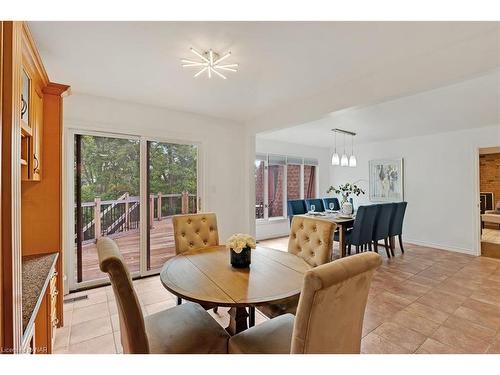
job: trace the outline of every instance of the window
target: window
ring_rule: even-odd
[[[284,180],[285,172],[286,158],[282,156],[269,156],[268,169],[268,218],[277,217],[284,217]]]
[[[257,156],[255,162],[255,178],[256,184],[255,191],[256,197],[255,203],[256,215],[256,219],[264,219],[264,212],[265,176],[265,164],[266,156]]]
[[[255,205],[256,219],[265,219],[287,217],[287,200],[307,198],[316,198],[317,194],[316,182],[317,180],[317,160],[298,157],[260,154],[256,156],[255,165],[255,193],[256,201]]]

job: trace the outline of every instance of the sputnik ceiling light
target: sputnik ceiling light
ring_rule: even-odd
[[[193,67],[201,69],[192,77],[196,78],[205,72],[207,73],[208,78],[212,78],[213,73],[223,79],[228,79],[221,71],[237,72],[238,64],[235,63],[231,64],[220,64],[232,55],[230,51],[221,57],[220,55],[212,50],[206,51],[203,54],[197,51],[193,47],[189,50],[201,60],[196,61],[188,59],[181,59],[182,67]]]
[[[355,157],[353,149],[353,143],[354,137],[356,133],[336,128],[330,130],[335,133],[334,144],[334,150],[331,161],[332,165],[348,166],[355,167],[357,163],[356,157]],[[340,133],[343,135],[344,149],[342,156],[340,158],[336,148],[337,144],[336,140],[337,138],[335,134]],[[351,153],[349,159],[346,153],[345,142],[345,136],[347,135],[351,136]]]

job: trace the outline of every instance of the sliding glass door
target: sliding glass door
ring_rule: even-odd
[[[147,174],[147,188],[149,200],[147,210],[148,223],[147,240],[147,271],[157,271],[162,267],[166,260],[175,255],[175,247],[172,220],[172,216],[179,214],[196,213],[198,206],[198,149],[196,145],[170,143],[151,141],[147,141],[147,150],[148,165]]]
[[[74,252],[71,257],[70,268],[70,289],[74,290],[83,287],[101,284],[108,281],[108,276],[99,270],[96,242],[100,238],[106,236],[112,238],[117,244],[133,277],[158,273],[166,260],[175,255],[172,216],[176,214],[197,212],[199,206],[198,165],[198,145],[162,142],[145,138],[84,133],[74,135],[74,222],[75,226],[74,239]],[[146,207],[141,209],[141,203]]]
[[[77,283],[87,283],[102,279],[107,279],[107,275],[100,271],[98,260],[96,242],[100,237],[107,236],[113,238],[117,243],[131,273],[139,273],[140,266],[140,141],[136,139],[120,138],[77,134],[75,138],[75,227],[76,269],[75,275]]]

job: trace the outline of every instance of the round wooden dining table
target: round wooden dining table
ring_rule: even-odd
[[[248,315],[246,308],[267,304],[298,295],[301,290],[304,273],[311,268],[304,260],[290,253],[268,248],[258,247],[252,250],[250,267],[245,269],[233,268],[230,263],[230,252],[223,246],[215,246],[208,248],[190,251],[177,255],[166,262],[161,271],[160,276],[161,282],[167,290],[180,298],[207,306],[216,306],[229,307],[230,322],[226,330],[233,335],[248,328],[247,320]]]

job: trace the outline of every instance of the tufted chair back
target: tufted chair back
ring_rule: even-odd
[[[365,309],[373,273],[382,262],[380,256],[372,251],[347,257],[310,269],[305,274],[294,324],[291,350],[291,354],[320,353],[340,354],[360,353],[362,331]]]
[[[336,228],[336,224],[329,221],[317,219],[294,216],[292,222],[288,245],[288,252],[300,257],[313,267],[329,262],[331,257],[332,248],[333,234]]]
[[[184,253],[186,251],[199,249],[207,247],[219,245],[219,241],[216,214],[214,213],[200,213],[196,214],[176,215],[173,217],[174,237],[176,250],[176,254]]]
[[[97,242],[97,249],[99,264],[101,271],[108,273],[115,296],[119,318],[121,341],[124,353],[139,354],[145,354],[149,353],[149,343],[145,327],[144,319],[139,301],[134,289],[130,275],[126,265],[116,243],[111,239],[107,237],[102,237]]]

